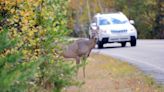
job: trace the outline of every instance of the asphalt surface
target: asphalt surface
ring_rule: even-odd
[[[126,47],[121,47],[121,45],[117,43],[118,44],[105,44],[103,49],[95,49],[92,51],[96,52],[100,52],[98,53],[109,55],[113,57],[117,58],[134,65],[141,70],[147,74],[151,76],[159,83],[160,83],[164,84],[164,40],[138,40],[137,42],[137,46],[132,48],[128,42]]]

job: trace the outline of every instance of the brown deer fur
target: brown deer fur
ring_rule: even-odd
[[[86,58],[90,55],[91,50],[95,47],[96,43],[96,34],[97,34],[95,30],[94,32],[96,33],[92,33],[93,35],[94,36],[90,39],[89,40],[85,39],[81,39],[77,40],[73,43],[67,46],[64,50],[62,54],[63,57],[66,58],[74,58],[76,61],[77,66],[79,63],[80,65],[80,59],[81,57],[85,59],[83,62],[85,63],[86,61],[85,62]],[[83,74],[85,78],[85,64],[83,68]]]

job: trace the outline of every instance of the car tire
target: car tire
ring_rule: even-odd
[[[103,42],[99,41],[98,44],[98,49],[104,48],[103,47]]]
[[[137,42],[135,37],[133,36],[132,35],[130,43],[132,47],[136,46],[136,44]]]
[[[126,42],[121,42],[121,47],[125,47],[126,46]]]

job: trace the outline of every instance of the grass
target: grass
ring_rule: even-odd
[[[82,74],[82,70],[81,68],[78,74],[77,79],[85,83],[84,84],[80,86],[76,87],[76,86],[69,87],[62,91],[65,92],[164,92],[164,86],[162,85],[156,84],[154,80],[150,77],[143,74],[143,73],[133,66],[128,64],[128,63],[120,61],[120,60],[107,56],[94,53],[88,59],[88,63],[86,66],[86,78],[84,78]]]

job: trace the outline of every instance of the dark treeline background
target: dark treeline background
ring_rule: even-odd
[[[86,37],[88,32],[88,27],[91,20],[95,13],[105,13],[113,11],[121,11],[126,14],[126,15],[129,19],[133,19],[135,22],[135,27],[137,28],[138,34],[139,36],[137,37],[144,39],[148,39],[152,38],[154,39],[158,38],[159,39],[163,39],[164,37],[164,1],[162,0],[70,0],[69,5],[69,20],[68,24],[70,29],[74,29],[73,33],[71,34],[75,36]]]

